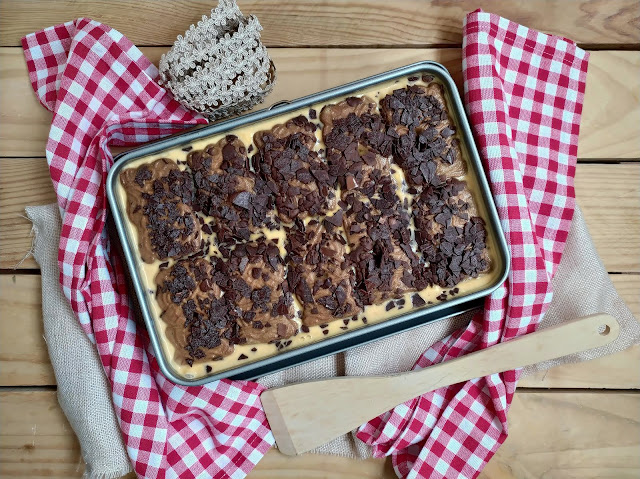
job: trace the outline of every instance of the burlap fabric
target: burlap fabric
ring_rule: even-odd
[[[46,338],[58,384],[59,401],[80,441],[90,477],[109,477],[116,471],[127,471],[129,467],[123,445],[111,406],[109,388],[96,353],[75,319],[58,283],[57,250],[60,222],[57,205],[27,207],[27,213],[33,222],[36,235],[35,256],[42,269],[43,293],[43,312]],[[640,341],[640,325],[617,293],[596,251],[580,209],[576,207],[570,232],[560,265],[553,280],[554,294],[551,306],[540,325],[541,329],[578,317],[600,312],[612,314],[619,321],[621,329],[619,338],[608,346],[526,367],[523,374],[529,374],[562,364],[584,361],[621,351]],[[470,320],[472,312],[461,315],[439,321],[333,356],[328,357],[261,378],[258,382],[269,387],[342,375],[370,375],[408,371],[428,346],[444,338]],[[313,451],[319,453],[364,458],[371,456],[369,448],[349,433]]]
[[[91,479],[107,479],[120,477],[132,471],[112,405],[109,385],[95,348],[81,327],[63,293],[59,282],[58,253],[61,224],[57,203],[45,206],[27,207],[25,212],[32,222],[35,235],[33,253],[41,269],[44,334],[56,378],[58,401],[78,438],[86,465],[84,476]]]

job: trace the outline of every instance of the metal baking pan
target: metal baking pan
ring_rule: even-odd
[[[509,264],[509,252],[497,213],[457,88],[446,68],[435,62],[423,61],[330,89],[289,102],[279,102],[269,108],[160,140],[118,155],[107,179],[107,194],[116,227],[142,315],[161,370],[168,379],[180,385],[199,385],[222,378],[251,379],[332,354],[469,310],[481,306],[484,298],[506,280]],[[389,81],[421,74],[431,74],[444,85],[450,114],[458,125],[460,145],[467,163],[468,171],[474,174],[481,198],[475,198],[476,202],[481,204],[486,217],[489,244],[493,245],[492,264],[494,280],[487,288],[468,294],[461,294],[446,301],[356,329],[263,359],[202,378],[188,379],[173,370],[162,349],[156,323],[152,316],[145,285],[141,281],[137,248],[125,225],[126,211],[115,192],[120,172],[132,161],[145,156],[159,154],[165,150],[188,145],[192,142],[225,133],[232,133],[234,129],[256,122],[281,116],[285,120],[288,113],[322,103],[327,103]]]

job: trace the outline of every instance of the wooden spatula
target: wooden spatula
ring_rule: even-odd
[[[321,445],[355,428],[401,403],[435,389],[475,378],[505,371],[605,345],[616,339],[619,333],[619,326],[615,318],[607,314],[596,314],[574,320],[511,340],[474,353],[417,371],[378,377],[344,377],[296,384],[268,390],[262,393],[261,400],[279,450],[286,455],[298,455]]]

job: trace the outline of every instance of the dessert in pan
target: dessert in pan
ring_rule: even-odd
[[[127,206],[128,228],[137,242],[139,261],[162,337],[163,346],[173,368],[188,379],[226,370],[380,321],[469,292],[476,291],[490,283],[492,260],[484,221],[474,198],[474,189],[440,82],[427,75],[382,84],[361,93],[286,116],[250,124],[228,134],[196,141],[191,145],[133,161],[120,175],[119,193]]]

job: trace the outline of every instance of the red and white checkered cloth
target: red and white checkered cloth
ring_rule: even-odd
[[[579,127],[584,96],[588,54],[570,41],[531,30],[501,17],[478,10],[466,16],[463,33],[463,64],[465,103],[511,253],[511,270],[507,281],[486,300],[484,311],[477,314],[468,326],[433,346],[420,358],[414,368],[419,369],[534,331],[548,307],[552,297],[551,280],[559,263],[573,216],[575,197],[573,182],[576,162]],[[447,478],[476,477],[507,437],[507,415],[520,371],[510,371],[473,380],[434,391],[404,404],[362,426],[358,438],[373,446],[375,456],[391,455],[395,471],[403,477]]]
[[[31,82],[42,104],[54,113],[46,153],[63,220],[59,253],[60,279],[63,289],[87,334],[95,343],[112,388],[113,401],[130,459],[138,476],[147,478],[244,477],[274,443],[258,397],[263,388],[256,383],[221,381],[199,387],[183,387],[172,384],[160,373],[144,327],[137,326],[129,305],[123,266],[110,246],[105,227],[107,208],[105,180],[113,160],[108,146],[137,144],[171,134],[205,120],[183,108],[156,83],[157,70],[125,36],[107,26],[88,19],[80,19],[26,36],[23,45]]]
[[[104,181],[112,160],[108,145],[131,145],[166,135],[205,120],[181,108],[153,81],[158,71],[121,33],[91,20],[81,19],[26,36],[22,41],[33,87],[44,106],[54,112],[46,154],[63,218],[59,262],[63,289],[87,334],[95,342],[113,390],[113,400],[133,465],[139,477],[244,477],[274,443],[258,399],[261,389],[256,383],[221,381],[204,386],[186,388],[170,383],[160,374],[144,328],[137,328],[128,303],[122,264],[111,250],[105,230],[106,205]],[[433,346],[415,365],[420,368],[533,331],[551,300],[550,280],[560,260],[574,210],[573,180],[588,55],[569,41],[535,32],[496,16],[478,11],[467,16],[464,31],[463,66],[467,106],[512,254],[512,268],[508,281],[487,300],[485,312],[476,316],[468,328]],[[514,371],[474,380],[424,395],[364,425],[357,434],[379,455],[391,455],[398,475],[410,477],[475,477],[507,436],[506,416],[519,373]]]

